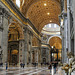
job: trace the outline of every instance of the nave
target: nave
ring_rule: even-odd
[[[75,75],[75,0],[0,0],[0,75]],[[50,65],[52,65],[51,73],[50,74],[50,70],[48,69]],[[21,64],[23,66],[25,66],[25,68],[20,68]],[[57,64],[56,65],[53,70],[53,65],[55,64]],[[59,69],[56,69],[57,65],[59,65],[61,66],[57,68]],[[56,74],[53,73],[55,72],[54,70],[56,70]],[[38,67],[33,67],[33,66],[37,66]],[[43,67],[41,66],[44,65]]]

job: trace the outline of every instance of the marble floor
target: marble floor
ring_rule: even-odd
[[[61,70],[62,69],[58,69],[60,70],[59,72],[58,70],[56,74],[54,74],[54,69],[52,68],[51,74],[50,71],[47,67],[41,67],[43,68],[39,67],[41,68],[33,67],[26,67],[23,69],[24,68],[15,67],[11,67],[7,69],[9,70],[5,70],[5,68],[1,68],[0,66],[0,75],[64,75],[61,71]]]

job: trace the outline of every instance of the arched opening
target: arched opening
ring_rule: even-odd
[[[9,66],[19,66],[17,65],[21,62],[19,61],[23,61],[20,59],[20,56],[22,56],[22,49],[20,52],[20,46],[19,48],[20,44],[20,42],[23,38],[24,39],[22,30],[21,29],[19,25],[16,24],[18,23],[11,23],[9,27],[8,36],[8,60]]]
[[[57,61],[56,62],[62,61],[61,60],[62,55],[61,57],[62,53],[61,55],[62,49],[62,39],[61,38],[57,36],[54,36],[49,39],[49,43],[51,47],[50,55],[51,57],[51,61],[53,62]]]

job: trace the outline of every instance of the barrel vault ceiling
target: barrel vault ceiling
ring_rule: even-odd
[[[40,33],[42,29],[46,24],[51,23],[55,23],[59,25],[59,20],[58,16],[59,16],[61,12],[60,1],[61,0],[22,0],[21,3],[21,8],[20,6],[21,11],[24,15],[26,17],[30,19],[30,20],[39,31]]]

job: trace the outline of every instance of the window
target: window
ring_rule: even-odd
[[[23,0],[22,5],[24,4],[24,0]]]
[[[20,9],[20,0],[16,0],[16,4]]]
[[[56,24],[54,24],[54,28],[56,28]]]
[[[51,27],[51,24],[49,24],[49,27]]]

